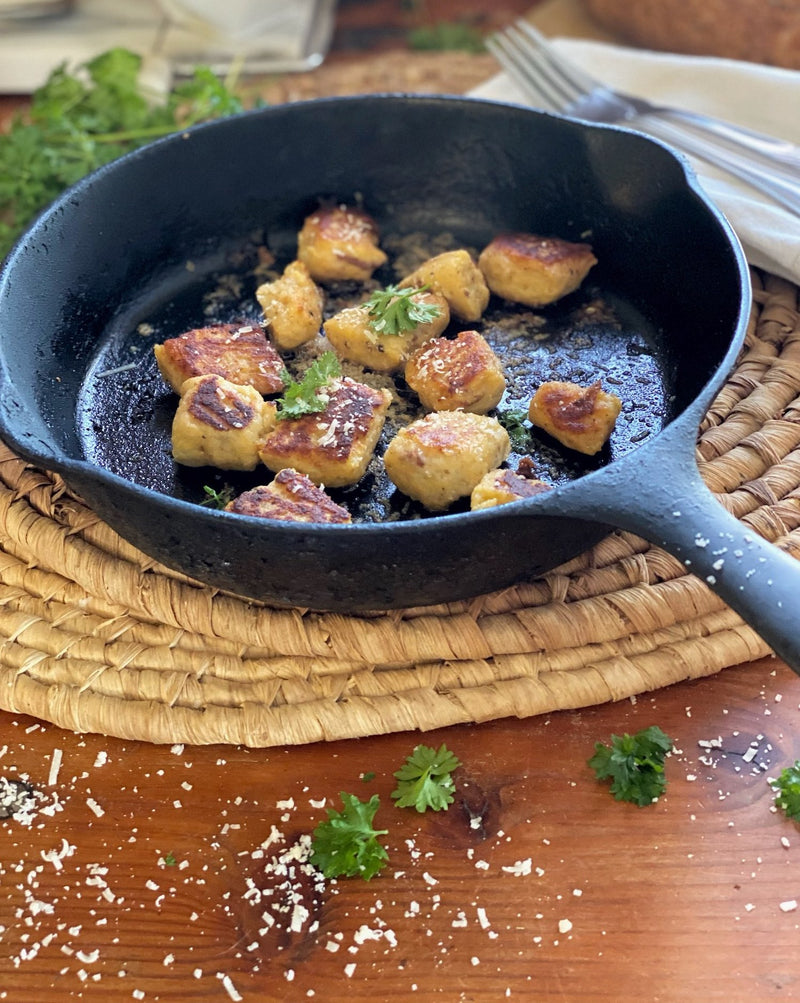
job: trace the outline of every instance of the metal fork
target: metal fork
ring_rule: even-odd
[[[627,124],[729,172],[765,193],[800,217],[800,148],[788,142],[690,111],[656,104],[612,89],[591,77],[578,67],[562,58],[534,27],[525,21],[519,21],[510,27],[490,37],[486,45],[513,79],[538,107],[594,122]]]

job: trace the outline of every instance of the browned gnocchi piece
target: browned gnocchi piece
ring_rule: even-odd
[[[489,471],[472,490],[470,505],[472,510],[487,508],[530,497],[552,490],[552,486],[541,480],[528,477],[507,468],[500,468]]]
[[[256,290],[256,297],[261,307],[271,338],[278,347],[284,350],[291,350],[310,340],[319,333],[323,318],[324,295],[311,277],[307,267],[302,261],[292,261],[285,269],[282,275],[274,281],[261,284]]]
[[[279,354],[268,341],[262,328],[257,324],[239,324],[227,323],[193,329],[154,346],[154,354],[161,374],[175,392],[180,394],[186,381],[194,377],[214,374],[238,385],[252,386],[262,394],[277,394],[285,387],[282,375],[284,364]]]
[[[461,331],[454,339],[437,338],[425,344],[410,357],[405,368],[405,381],[416,392],[424,408],[434,411],[444,410],[451,411],[460,409],[484,415],[498,404],[505,390],[506,382],[502,367],[492,348],[478,331]]]
[[[324,411],[279,420],[265,438],[259,450],[260,460],[274,472],[290,467],[306,475],[318,485],[341,487],[357,483],[365,473],[383,427],[392,395],[386,389],[375,389],[348,377],[332,380],[326,392],[327,402]]]
[[[399,430],[388,446],[384,458],[386,471],[391,480],[403,493],[420,502],[431,511],[443,511],[460,498],[468,496],[486,472],[500,465],[510,453],[509,435],[496,418],[461,411],[442,411],[431,413]]]
[[[265,435],[275,421],[276,405],[266,401],[254,387],[236,385],[214,374],[190,378],[185,384],[172,424],[172,450],[174,459],[180,464],[193,467],[209,465],[223,469],[247,471],[255,469],[258,463],[258,451]]]
[[[347,524],[351,522],[350,513],[331,499],[324,489],[314,484],[308,476],[290,468],[286,468],[279,471],[270,484],[257,486],[242,493],[225,506],[226,510],[237,514],[295,522]]]
[[[471,323],[480,319],[488,304],[490,297],[490,291],[481,271],[466,250],[460,249],[438,254],[424,262],[400,283],[401,286],[426,286],[444,296],[449,303],[452,314],[460,319]]]
[[[375,270],[386,262],[387,256],[379,246],[379,229],[373,218],[361,208],[340,206],[320,208],[306,218],[298,235],[297,257],[307,268],[312,278],[322,283],[343,280],[365,281],[370,278]]]
[[[371,322],[371,317],[366,304],[347,308],[332,316],[323,325],[324,333],[336,353],[340,358],[355,362],[374,371],[387,373],[400,371],[411,353],[419,346],[437,336],[446,329],[451,317],[446,299],[436,293],[421,291],[410,297],[414,301],[434,307],[439,312],[431,321],[421,323],[410,330],[395,334],[376,331]]]
[[[593,455],[600,451],[612,433],[617,418],[621,410],[621,400],[615,395],[602,390],[600,380],[585,388],[571,382],[552,381],[541,384],[535,393],[529,405],[529,419],[533,425],[544,430],[565,446],[588,455]]]
[[[533,307],[545,306],[558,300],[579,287],[591,268],[597,261],[589,244],[571,242],[555,237],[545,237],[527,233],[505,233],[494,238],[479,255],[478,264],[492,293],[507,300]]]

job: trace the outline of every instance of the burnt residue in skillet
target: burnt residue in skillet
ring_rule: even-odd
[[[474,324],[451,322],[449,334],[468,327],[480,330],[498,354],[506,373],[507,390],[496,412],[505,425],[524,415],[524,426],[514,434],[508,465],[515,469],[523,455],[532,459],[534,474],[552,485],[562,484],[630,452],[665,425],[670,417],[669,371],[656,333],[633,307],[587,280],[582,289],[554,305],[535,311],[493,297],[481,321]],[[210,270],[200,273],[191,262],[162,276],[116,318],[98,356],[89,367],[78,401],[78,428],[86,458],[132,482],[179,499],[199,503],[205,499],[204,486],[240,492],[273,477],[264,466],[251,473],[180,467],[171,458],[170,431],[178,399],[158,372],[152,346],[191,328],[218,322],[261,322],[255,289],[270,273],[263,265],[263,247],[256,238]],[[569,380],[585,386],[598,379],[624,403],[608,445],[592,458],[569,450],[527,423],[527,404],[539,383],[549,380]],[[355,486],[329,492],[360,523],[426,518],[426,510],[396,490],[384,471],[382,455],[395,431],[424,412],[401,377],[389,377],[345,364],[347,374],[392,391],[394,399],[387,423],[365,477]],[[326,290],[326,316],[365,297],[367,289],[396,281],[427,256],[461,245],[445,234],[431,239],[414,234],[385,238],[382,245],[390,252],[390,265],[375,274],[371,286],[344,284]],[[299,375],[325,342],[318,338],[312,347],[284,354],[288,369]],[[269,266],[276,275],[288,261],[278,260]],[[454,513],[468,509],[467,499],[449,509]]]

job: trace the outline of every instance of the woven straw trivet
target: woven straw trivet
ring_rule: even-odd
[[[0,706],[74,730],[161,743],[287,745],[537,714],[621,699],[767,655],[765,643],[675,559],[630,534],[615,532],[590,551],[540,579],[469,601],[358,617],[271,608],[201,586],[152,562],[109,529],[55,476],[34,468],[0,445]],[[800,558],[800,323],[797,287],[774,277],[755,275],[755,304],[743,357],[703,422],[698,447],[704,477],[730,510],[759,532]]]
[[[362,617],[274,609],[211,590],[160,566],[123,541],[54,476],[24,463],[0,443],[0,708],[28,714],[68,729],[160,743],[288,745],[546,713],[621,699],[765,656],[769,651],[763,641],[675,559],[628,533],[613,533],[595,548],[537,581],[465,602]],[[698,447],[704,476],[729,509],[758,532],[800,557],[800,323],[797,288],[774,277],[755,275],[754,309],[744,357],[704,420]],[[490,56],[400,52],[329,64],[311,73],[258,82],[259,93],[273,103],[317,96],[387,90],[463,93],[498,69]]]

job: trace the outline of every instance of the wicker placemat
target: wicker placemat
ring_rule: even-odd
[[[621,699],[767,655],[766,644],[675,559],[628,533],[614,533],[590,551],[539,580],[467,602],[360,617],[279,610],[217,592],[160,566],[123,541],[66,488],[60,478],[29,466],[0,444],[0,706],[73,730],[162,743],[287,745],[537,714]],[[706,418],[698,442],[703,474],[728,507],[754,529],[800,557],[800,323],[797,287],[773,277],[756,275],[754,309],[745,354]],[[270,102],[389,89],[458,93],[471,89],[497,69],[490,57],[450,53],[388,53],[330,65],[312,73],[259,82],[259,90]]]
[[[75,730],[162,743],[270,745],[295,744],[537,714],[624,698],[767,655],[766,644],[672,557],[629,534],[616,532],[577,559],[538,580],[470,601],[364,616],[350,616],[275,609],[214,591],[159,566],[119,538],[54,476],[34,468],[0,446],[0,706]],[[754,312],[744,355],[704,421],[698,444],[704,477],[731,511],[800,558],[800,320],[797,288],[778,278],[756,275]]]

